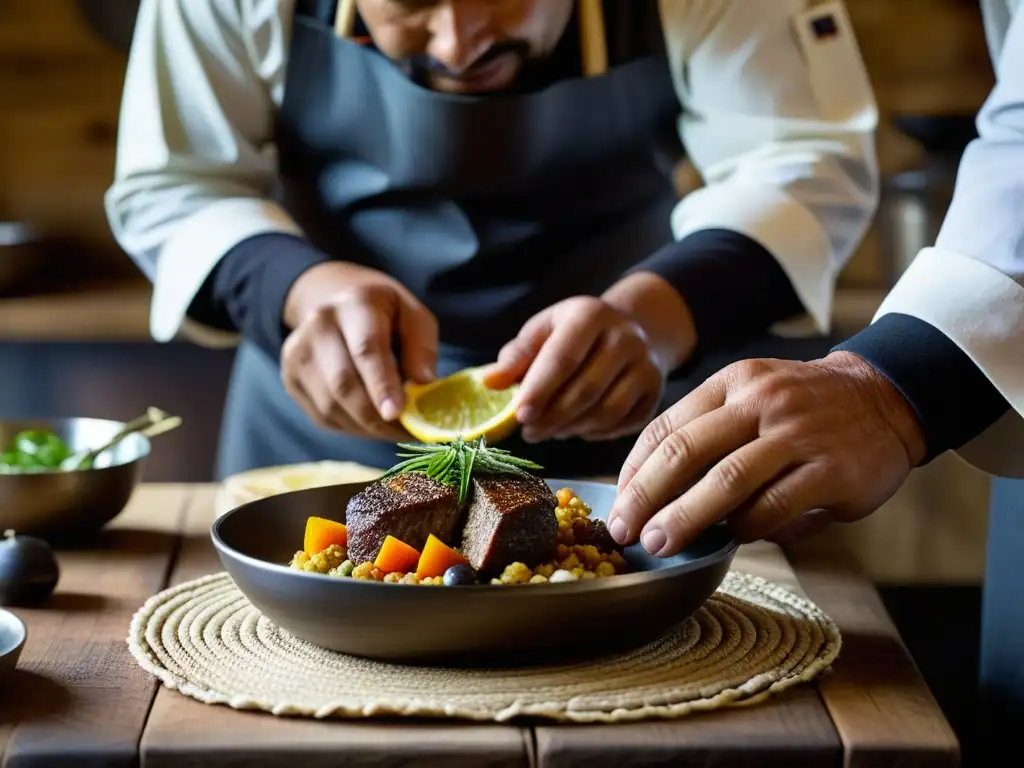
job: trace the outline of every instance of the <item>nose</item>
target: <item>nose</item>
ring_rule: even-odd
[[[491,13],[487,7],[488,3],[477,0],[446,0],[439,4],[431,20],[430,27],[431,35],[428,52],[433,58],[442,63],[453,73],[460,73],[467,69],[495,43],[496,39],[491,22]]]

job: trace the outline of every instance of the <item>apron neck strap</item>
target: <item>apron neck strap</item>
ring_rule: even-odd
[[[603,4],[603,0],[577,0],[578,6],[579,33],[583,72],[586,77],[606,74],[608,66],[608,53]],[[357,11],[356,0],[340,0],[337,4],[334,23],[335,32],[338,37],[350,38],[354,29]]]
[[[351,37],[354,29],[357,11],[356,4],[356,0],[339,0],[336,6],[334,24],[335,34],[341,38],[347,38]]]
[[[597,76],[605,74],[608,68],[608,49],[603,4],[603,0],[578,0],[579,37],[584,77]]]

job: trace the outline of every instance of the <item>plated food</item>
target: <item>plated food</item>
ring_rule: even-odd
[[[681,553],[667,558],[652,556],[639,544],[608,551],[605,525],[617,497],[616,485],[573,478],[545,477],[546,493],[524,484],[526,498],[547,499],[547,525],[540,527],[553,550],[502,564],[503,540],[516,526],[483,527],[492,534],[480,534],[466,524],[474,505],[483,513],[496,497],[478,498],[475,490],[494,477],[476,468],[472,473],[452,538],[445,542],[433,530],[419,531],[422,543],[413,539],[413,527],[400,528],[401,515],[375,514],[374,536],[383,535],[377,555],[394,558],[395,575],[377,574],[381,582],[345,576],[347,559],[356,567],[357,540],[370,528],[353,525],[348,515],[359,516],[387,478],[293,490],[244,503],[225,512],[211,526],[211,538],[223,565],[244,596],[275,626],[297,638],[342,653],[397,663],[516,665],[589,657],[649,642],[692,614],[722,584],[737,547],[726,526],[708,526]],[[469,557],[473,551],[492,553],[495,571],[479,572]],[[289,563],[308,535],[316,563]],[[604,578],[609,566],[587,562],[588,542],[592,544],[617,573]],[[389,478],[422,481],[426,471],[391,474]],[[400,583],[437,584],[437,574],[449,573],[449,586],[420,587]],[[510,523],[526,505],[501,505]],[[577,577],[572,583],[558,584],[554,571],[561,569]],[[475,550],[462,544],[467,536],[480,536],[482,546]],[[410,451],[421,464],[435,461],[427,453]],[[568,569],[560,568],[572,554],[581,562]],[[459,587],[463,578],[479,586]],[[530,582],[549,569],[552,576]],[[412,579],[422,564],[424,576]],[[619,556],[628,567],[616,566]],[[325,521],[310,524],[310,516]]]
[[[484,437],[469,441],[460,437],[449,443],[424,445],[400,444],[405,459],[348,501],[343,523],[312,515],[307,521],[303,545],[290,562],[292,569],[343,578],[402,584],[442,586],[541,584],[605,578],[627,572],[628,564],[602,521],[591,517],[591,508],[568,486],[555,492],[533,472],[542,467],[487,445]]]

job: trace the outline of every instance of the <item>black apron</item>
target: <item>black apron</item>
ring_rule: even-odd
[[[601,76],[582,77],[576,16],[571,20],[561,42],[530,86],[506,93],[472,96],[433,92],[412,79],[371,46],[336,36],[333,26],[336,2],[299,2],[294,24],[285,94],[276,129],[281,182],[279,199],[317,246],[334,257],[384,271],[406,285],[438,318],[441,341],[439,375],[490,362],[531,316],[571,295],[598,295],[672,238],[669,215],[678,201],[670,170],[682,155],[675,129],[680,109],[666,57],[657,0],[605,1],[609,69]],[[385,468],[396,462],[394,445],[319,430],[283,390],[278,363],[247,342],[239,347],[224,416],[219,469],[220,476],[256,467],[322,459],[348,460]],[[574,440],[530,446],[513,437],[507,447],[542,464],[550,476],[616,473],[636,438],[599,443]],[[670,388],[662,403],[673,403],[690,384]]]

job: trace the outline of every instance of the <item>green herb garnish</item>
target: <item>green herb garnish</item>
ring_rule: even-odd
[[[475,440],[465,441],[460,437],[450,443],[424,444],[398,443],[398,447],[405,451],[396,455],[404,459],[386,472],[381,479],[404,473],[416,473],[423,474],[439,483],[459,488],[459,504],[467,500],[473,475],[535,477],[526,470],[540,470],[541,466],[531,461],[514,456],[507,450],[487,446],[483,436]]]

